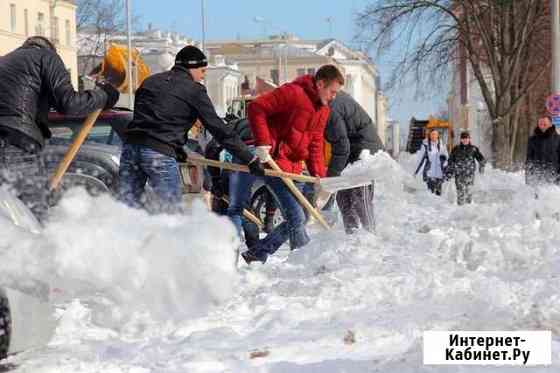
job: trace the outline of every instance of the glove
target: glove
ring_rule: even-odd
[[[255,176],[265,176],[265,169],[263,165],[259,162],[259,158],[255,157],[248,165],[249,171],[250,169],[250,174],[254,175]]]
[[[269,162],[272,158],[270,156],[270,151],[272,147],[268,145],[264,145],[266,146],[257,146],[256,149],[256,155],[259,159],[261,163],[265,163]]]
[[[186,162],[187,158],[188,158],[187,154],[183,148],[177,147],[179,148],[175,148],[176,157],[175,157],[177,161],[182,163]]]
[[[359,159],[363,159],[362,160],[372,155],[371,154],[371,153],[369,149],[364,149],[360,151]]]
[[[103,90],[106,94],[107,95],[107,99],[105,105],[103,109],[108,110],[114,107],[118,101],[119,99],[120,94],[118,90],[111,84],[107,81],[102,80],[102,81],[97,81],[96,86]]]
[[[446,162],[445,161],[447,160],[447,157],[443,154],[439,156],[440,161],[442,164]]]
[[[224,181],[221,177],[217,177],[212,179],[212,186],[210,190],[211,193],[218,198],[219,198],[223,197],[226,193],[226,185],[224,185]]]

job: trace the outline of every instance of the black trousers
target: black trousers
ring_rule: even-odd
[[[462,177],[460,176],[455,178],[455,182],[457,191],[457,201],[458,205],[463,205],[467,203],[468,204],[472,203],[472,188],[474,184],[474,177]]]
[[[433,193],[439,196],[441,196],[442,192],[442,189],[443,179],[433,178],[427,178],[427,181],[426,181],[428,189]]]
[[[0,185],[5,186],[27,206],[39,221],[45,221],[48,210],[48,177],[43,156],[41,152],[29,152],[9,144],[0,137]]]
[[[360,224],[365,229],[370,232],[375,232],[374,206],[373,202],[374,192],[374,187],[373,183],[371,185],[358,187],[339,191],[336,196],[337,203],[342,216],[346,233],[351,234],[360,228]]]

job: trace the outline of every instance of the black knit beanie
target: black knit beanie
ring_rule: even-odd
[[[461,131],[460,137],[461,139],[466,138],[470,138],[470,133],[467,131],[463,131],[462,133]]]
[[[206,57],[202,51],[195,46],[189,45],[180,50],[178,54],[176,55],[175,64],[183,66],[190,69],[198,68],[207,66],[208,62]]]
[[[24,47],[30,47],[45,48],[50,50],[56,52],[56,48],[54,44],[47,38],[42,36],[32,36],[25,40],[25,42],[21,45]]]

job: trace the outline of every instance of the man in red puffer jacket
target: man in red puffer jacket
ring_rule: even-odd
[[[323,155],[323,139],[325,127],[330,113],[329,104],[335,97],[337,92],[344,84],[344,77],[334,65],[324,65],[313,75],[305,75],[270,92],[259,97],[248,106],[248,116],[256,147],[256,154],[264,164],[273,159],[283,171],[300,174],[304,163],[312,176],[324,177],[327,173]],[[280,178],[266,177],[265,182],[275,195],[285,220],[262,240],[250,250],[242,254],[246,262],[259,261],[264,263],[269,255],[274,253],[288,239],[292,250],[306,245],[310,240],[305,229],[306,216],[299,203]],[[248,198],[244,198],[252,182],[235,185],[230,184],[232,199],[228,214],[235,223],[235,213],[239,212],[238,207],[246,202]],[[247,179],[255,178],[250,175],[242,176]],[[232,197],[237,193],[241,198]]]

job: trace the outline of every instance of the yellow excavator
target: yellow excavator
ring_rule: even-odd
[[[448,120],[441,119],[430,116],[427,120],[419,120],[413,117],[411,120],[409,128],[409,133],[407,145],[407,151],[410,153],[415,153],[420,148],[422,141],[428,137],[430,131],[434,129],[438,131],[439,133],[442,144],[446,144],[448,151],[451,151],[453,144],[453,128],[451,124]]]

